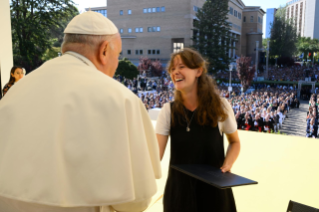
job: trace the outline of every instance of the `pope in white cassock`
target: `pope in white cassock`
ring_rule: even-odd
[[[93,12],[85,12],[72,20],[64,31],[65,35],[62,50],[63,56],[54,59],[47,62],[27,76],[16,85],[12,87],[5,97],[0,101],[0,212],[104,212],[117,211],[138,212],[146,209],[157,190],[155,178],[161,178],[159,152],[153,127],[146,110],[140,99],[124,86],[112,78],[118,65],[118,58],[122,49],[120,36],[118,30],[112,22],[99,13]]]

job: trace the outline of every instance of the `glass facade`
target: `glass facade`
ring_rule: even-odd
[[[266,18],[266,33],[265,38],[270,38],[271,34],[271,27],[275,19],[275,17],[276,9],[274,8],[269,8],[271,9],[267,9]]]

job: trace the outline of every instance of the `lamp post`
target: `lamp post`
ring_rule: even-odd
[[[255,67],[256,71],[255,74],[255,78],[256,82],[257,80],[258,72],[257,74],[258,70],[258,60],[259,46],[259,41],[256,41],[256,56]]]
[[[229,65],[230,78],[229,81],[229,85],[228,90],[230,94],[232,90],[231,79],[231,74],[233,70],[233,65],[231,62]]]

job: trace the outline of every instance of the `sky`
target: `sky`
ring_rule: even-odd
[[[264,11],[266,12],[268,8],[278,8],[279,6],[283,6],[286,4],[287,0],[267,0],[263,1],[253,0],[242,0],[245,4],[247,6],[261,6]],[[84,11],[84,8],[90,8],[88,7],[94,8],[92,7],[106,6],[106,4],[107,0],[73,0],[77,5],[78,8],[80,12]],[[264,35],[265,35],[266,29],[266,16],[265,14],[263,21],[263,25],[264,29],[263,30]]]

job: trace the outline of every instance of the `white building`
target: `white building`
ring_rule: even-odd
[[[306,10],[306,4],[308,0],[288,0],[287,3],[287,9],[286,14],[287,19],[292,19],[295,25],[295,27],[297,30],[297,34],[301,35],[303,38],[305,35],[305,19],[307,13]]]
[[[305,23],[305,30],[304,37],[311,37],[312,39],[315,38],[319,39],[319,1],[317,0],[307,0],[306,14]]]

